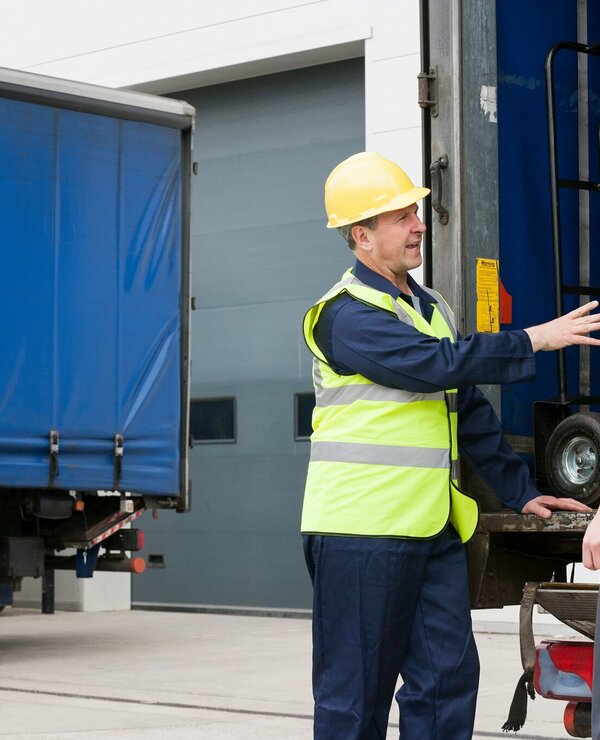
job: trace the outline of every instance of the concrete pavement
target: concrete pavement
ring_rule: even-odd
[[[64,740],[68,738],[142,740],[271,740],[307,740],[311,739],[310,620],[304,619],[149,611],[91,613],[62,612],[46,617],[33,610],[7,609],[0,617],[0,651],[2,667],[0,678],[0,737],[22,740]],[[480,696],[474,739],[507,738],[500,730],[505,719],[520,671],[517,635],[477,633],[482,666]],[[539,699],[530,704],[529,717],[524,729],[515,736],[524,740],[566,738],[561,719],[565,703]],[[388,739],[396,738],[397,709],[392,709]]]

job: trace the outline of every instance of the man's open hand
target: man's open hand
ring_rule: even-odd
[[[524,514],[534,514],[542,518],[549,518],[554,510],[563,510],[587,513],[593,511],[590,507],[572,498],[560,498],[550,495],[540,495],[527,503],[520,512]]]
[[[534,352],[558,350],[575,344],[600,345],[600,339],[590,337],[589,334],[600,331],[600,314],[589,313],[598,306],[598,301],[594,300],[564,315],[544,324],[526,328],[525,332],[529,335]]]

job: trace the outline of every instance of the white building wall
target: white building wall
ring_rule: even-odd
[[[420,111],[416,103],[419,62],[419,0],[259,0],[227,0],[217,3],[200,3],[195,0],[104,0],[100,4],[94,0],[25,0],[19,3],[0,0],[3,22],[0,31],[0,66],[118,88],[123,87],[160,94],[361,56],[365,58],[365,138],[367,150],[375,150],[401,163],[417,182],[421,180]],[[56,608],[95,610],[130,607],[130,575],[97,573],[92,580],[77,580],[72,573],[56,573]],[[38,606],[41,598],[41,582],[25,579],[22,593],[16,595],[15,604],[23,606]]]
[[[377,151],[401,164],[416,181],[421,181],[421,115],[417,103],[417,76],[420,66],[419,0],[223,0],[217,3],[201,3],[196,0],[62,0],[21,0],[0,0],[3,21],[0,30],[0,66],[115,87],[124,87],[155,93],[165,93],[365,55],[365,149]],[[128,608],[129,575],[99,574],[92,580],[75,585],[66,574],[57,574],[57,603],[71,609]],[[475,625],[480,629],[517,631],[517,607],[473,613]],[[567,630],[546,614],[536,619],[543,635]],[[26,587],[21,603],[39,604],[39,582]],[[588,573],[578,566],[578,580],[593,580]]]
[[[194,0],[131,0],[127,2],[83,0],[25,0],[14,7],[8,0],[0,0],[4,8],[0,50],[0,65],[109,86],[164,93],[365,55],[365,146],[399,162],[417,182],[421,179],[420,109],[417,104],[417,76],[420,64],[419,0],[227,0],[217,3],[199,3]]]

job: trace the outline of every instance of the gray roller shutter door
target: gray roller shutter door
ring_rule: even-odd
[[[299,524],[309,444],[294,439],[294,393],[312,391],[309,354],[300,335],[303,312],[352,264],[352,256],[338,235],[324,228],[323,183],[331,169],[344,158],[364,148],[364,59],[357,59],[177,93],[197,108],[194,160],[198,161],[198,174],[193,183],[192,245],[192,293],[199,303],[192,322],[192,394],[193,398],[236,397],[236,443],[198,445],[191,451],[192,511],[183,515],[163,511],[157,521],[143,519],[146,536],[145,554],[160,566],[133,580],[133,604],[211,605],[287,609],[310,607],[310,584],[303,561]]]

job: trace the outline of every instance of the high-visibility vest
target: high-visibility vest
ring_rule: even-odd
[[[331,367],[314,340],[314,329],[325,305],[344,292],[373,307],[389,312],[426,335],[455,340],[456,332],[453,314],[440,294],[430,289],[424,289],[436,299],[430,324],[407,302],[372,288],[359,281],[350,271],[305,314],[303,330],[306,342],[313,355],[313,377],[316,401],[313,417],[313,430],[301,525],[302,533],[360,536],[430,538],[441,532],[450,520],[464,543],[472,536],[478,522],[479,508],[476,500],[459,490],[457,482],[457,389],[428,393],[418,393],[377,385],[361,375],[339,375]]]

